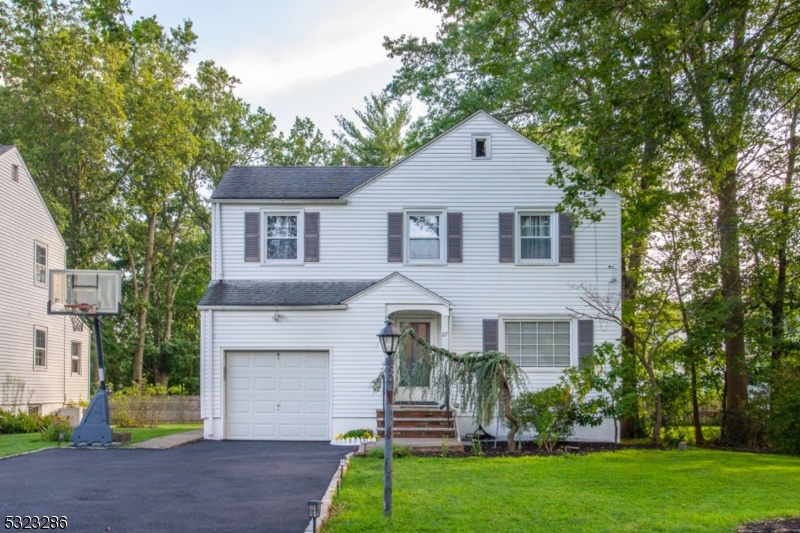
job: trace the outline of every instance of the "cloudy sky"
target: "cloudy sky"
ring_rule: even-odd
[[[175,27],[184,19],[191,19],[199,39],[191,68],[200,60],[212,59],[242,81],[236,93],[254,106],[262,106],[276,117],[280,129],[288,131],[296,116],[309,116],[329,138],[332,129],[337,129],[336,114],[354,118],[352,108],[363,108],[363,96],[381,91],[390,80],[400,61],[388,59],[382,45],[384,36],[395,38],[403,34],[434,37],[439,18],[434,12],[417,8],[412,0],[132,0],[135,17],[155,14],[161,24]]]

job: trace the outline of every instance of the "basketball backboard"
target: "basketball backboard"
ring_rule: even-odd
[[[75,315],[121,315],[121,287],[122,271],[94,270],[51,270],[48,289],[49,293],[48,308],[48,314]]]

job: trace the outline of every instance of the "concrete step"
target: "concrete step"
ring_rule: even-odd
[[[393,446],[408,446],[417,451],[426,452],[441,452],[443,443],[441,438],[436,439],[430,438],[403,438],[393,437]],[[463,443],[451,438],[446,444],[450,452],[463,452],[464,448]],[[384,443],[383,438],[376,442],[364,443],[359,450],[360,453],[365,453],[371,449],[377,447],[384,448]]]
[[[454,428],[453,419],[441,418],[393,418],[394,428],[411,428],[415,427],[426,428]],[[384,418],[377,418],[377,428],[384,428]]]
[[[406,408],[393,408],[393,418],[397,419],[400,418],[453,418],[453,411],[434,409],[420,409],[416,408],[412,409]],[[383,419],[384,415],[384,410],[377,410],[376,415],[377,419]]]

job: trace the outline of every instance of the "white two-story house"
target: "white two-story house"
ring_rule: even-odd
[[[202,315],[201,380],[202,411],[206,439],[257,439],[326,440],[351,429],[376,426],[376,412],[383,400],[369,385],[379,373],[384,357],[376,336],[388,316],[404,328],[411,327],[433,343],[459,353],[499,348],[522,367],[533,390],[556,383],[565,368],[575,365],[599,343],[618,340],[621,330],[607,321],[585,319],[591,311],[582,299],[587,289],[614,298],[620,293],[620,198],[610,190],[599,202],[606,215],[597,223],[572,224],[570,217],[555,212],[563,193],[546,182],[553,170],[546,151],[488,114],[479,112],[390,167],[231,167],[213,193],[212,280],[199,306]],[[611,421],[598,428],[579,428],[577,438],[614,440]],[[470,432],[469,413],[460,413],[459,433]],[[396,398],[412,397],[399,383]]]
[[[61,408],[68,402],[89,399],[89,327],[77,332],[68,316],[47,315],[49,270],[66,268],[66,245],[38,189],[19,152],[14,146],[0,146],[0,409],[16,410],[21,409],[47,414]]]

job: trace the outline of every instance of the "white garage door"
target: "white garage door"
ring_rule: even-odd
[[[226,439],[270,440],[329,440],[329,397],[328,354],[324,352],[231,352],[227,354],[226,421]]]

